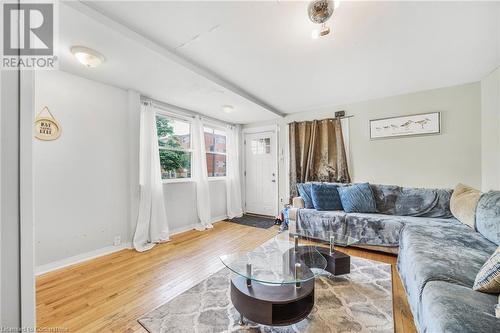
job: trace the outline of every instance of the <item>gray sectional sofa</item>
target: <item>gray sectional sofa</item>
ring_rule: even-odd
[[[463,224],[453,217],[449,207],[452,190],[444,189],[427,189],[407,188],[389,185],[370,185],[375,198],[378,214],[346,213],[342,211],[319,211],[304,207],[305,201],[301,198],[294,198],[295,211],[290,215],[296,219],[296,228],[319,234],[325,230],[340,232],[360,240],[358,246],[395,253],[399,252],[397,267],[406,291],[418,331],[430,333],[447,332],[460,332],[487,333],[500,332],[500,320],[494,316],[495,305],[498,301],[498,295],[482,293],[472,290],[476,275],[500,243],[500,192],[490,192],[484,201],[482,196],[478,206],[488,204],[486,211],[499,218],[488,219],[488,225],[478,228],[483,234]],[[298,186],[308,186],[307,183]]]

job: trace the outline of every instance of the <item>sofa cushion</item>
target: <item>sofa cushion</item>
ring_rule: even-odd
[[[455,218],[456,218],[461,222],[475,229],[475,220],[476,210],[477,204],[481,196],[481,192],[469,186],[462,184],[457,184],[452,194],[450,201],[450,209]]]
[[[319,184],[313,183],[311,185],[311,196],[314,208],[319,211],[332,210],[342,210],[342,206],[336,184],[324,183]]]
[[[302,230],[306,229],[310,232],[312,236],[319,235],[326,231],[330,231],[345,234],[346,231],[345,226],[345,221],[346,213],[343,211],[319,211],[312,209],[299,209],[297,213],[297,228]]]
[[[500,325],[500,319],[495,318],[494,311],[496,300],[496,295],[489,295],[474,291],[469,288],[459,285],[442,281],[429,281],[425,287],[422,297],[422,314],[420,319],[417,323],[420,332],[448,332],[459,333],[463,332],[486,333],[491,333],[498,332]]]
[[[376,212],[376,204],[371,187],[368,183],[362,183],[360,184],[355,184],[350,186],[340,187],[336,190],[338,190],[344,211],[348,213],[356,212],[361,213],[372,213]]]
[[[406,216],[397,216],[372,213],[351,213],[346,215],[346,227],[347,235],[359,240],[359,244],[394,246],[398,246],[399,242],[400,232],[406,224],[414,225],[415,224],[432,226],[437,223],[441,223],[445,225],[460,223],[454,219],[444,219],[426,218]]]
[[[317,234],[322,229],[329,231],[341,231],[354,238],[359,240],[358,244],[363,245],[397,247],[399,243],[399,239],[401,230],[406,224],[414,224],[430,226],[438,224],[449,225],[462,225],[455,219],[442,219],[386,215],[374,213],[346,213],[342,211],[319,211],[311,209],[300,209],[297,213],[297,222],[299,227],[305,229],[313,229]]]
[[[370,184],[376,201],[377,211],[383,214],[403,216],[431,217],[434,218],[453,218],[450,209],[449,204],[452,192],[450,189],[434,189],[412,188],[403,187],[392,185],[382,185]]]
[[[314,208],[311,195],[311,183],[298,183],[297,185],[297,189],[300,196],[304,201],[305,208],[310,209]]]
[[[484,237],[498,245],[500,245],[500,191],[492,191],[483,194],[479,200],[476,211],[476,228]]]
[[[497,249],[486,262],[482,267],[476,277],[473,288],[474,290],[487,293],[491,293],[500,294],[500,246]]]
[[[454,224],[434,223],[430,225],[407,224],[400,234],[400,247],[397,265],[400,276],[405,287],[413,314],[418,318],[420,311],[419,305],[425,285],[430,281],[444,281],[472,288],[477,273],[484,263],[495,250],[496,245],[488,241],[478,233],[458,222]]]

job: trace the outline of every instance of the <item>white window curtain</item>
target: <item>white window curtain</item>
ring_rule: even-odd
[[[228,218],[241,217],[243,214],[242,207],[240,173],[239,148],[239,138],[241,130],[240,125],[235,126],[228,126],[226,134],[226,186],[227,208],[227,214]]]
[[[192,177],[196,184],[197,206],[199,220],[199,224],[196,230],[204,230],[208,228],[213,228],[211,221],[210,199],[208,175],[206,160],[206,152],[204,134],[204,128],[199,116],[195,116],[193,121],[192,132],[192,141],[194,150],[193,159]]]
[[[161,176],[159,153],[155,111],[151,103],[146,103],[141,110],[140,133],[140,164],[139,168],[140,174],[140,197],[139,210],[135,234],[133,240],[134,247],[137,251],[142,252],[150,249],[157,243],[165,242],[169,240],[169,230],[164,203],[163,186]]]

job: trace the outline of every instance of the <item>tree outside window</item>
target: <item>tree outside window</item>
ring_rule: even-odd
[[[168,179],[191,178],[191,161],[192,157],[191,140],[191,127],[189,122],[166,116],[158,114],[156,117],[160,162],[162,179]]]

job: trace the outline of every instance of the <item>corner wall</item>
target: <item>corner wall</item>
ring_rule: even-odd
[[[345,110],[347,115],[353,115],[349,120],[349,134],[350,170],[353,182],[366,182],[417,187],[454,187],[459,181],[478,188],[481,184],[481,95],[479,82],[425,91],[351,104],[325,108],[292,114],[278,121],[247,125],[244,127],[253,127],[278,123],[280,130],[280,152],[286,152],[288,147],[287,122],[320,119],[334,116],[334,111]],[[442,134],[436,135],[370,140],[369,133],[369,120],[373,119],[430,112],[440,111],[442,119]],[[288,199],[288,155],[279,163],[280,183],[280,200],[286,203]]]
[[[37,71],[35,81],[35,108],[37,113],[46,105],[62,126],[62,136],[54,141],[45,142],[34,139],[33,143],[35,238],[35,264],[39,273],[88,259],[130,246],[135,229],[139,192],[138,178],[139,134],[139,94],[86,79],[61,71]],[[189,230],[198,222],[196,203],[196,188],[193,181],[163,185],[168,219],[171,233]],[[212,218],[217,221],[226,217],[225,181],[210,181]],[[120,236],[122,245],[112,246],[115,236]]]
[[[35,213],[35,262],[38,266],[112,246],[114,237],[119,236],[124,243],[129,242],[129,230],[127,214],[129,202],[127,182],[128,178],[127,95],[126,91],[82,78],[60,71],[37,71],[35,80],[36,114],[46,105],[62,127],[62,135],[55,141],[41,141],[34,138],[34,191]]]
[[[481,118],[482,119],[481,126],[482,156],[481,163],[482,161],[482,183],[481,187],[483,191],[494,190],[500,190],[500,66],[481,81],[481,101],[482,105]]]

